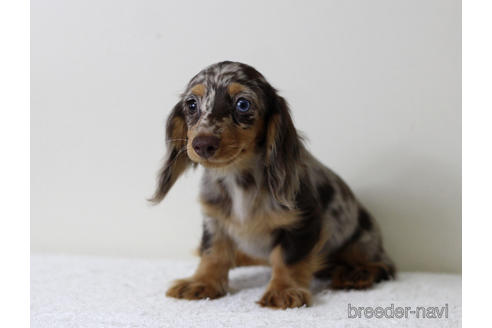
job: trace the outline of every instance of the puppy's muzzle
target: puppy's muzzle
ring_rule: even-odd
[[[214,155],[218,148],[221,140],[217,137],[209,135],[204,135],[202,136],[196,136],[192,142],[192,146],[195,152],[201,157],[207,159]]]

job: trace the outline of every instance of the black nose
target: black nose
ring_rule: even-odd
[[[208,158],[212,156],[216,151],[219,147],[220,139],[214,136],[206,135],[204,136],[198,136],[194,138],[192,142],[192,146],[196,153],[200,156],[204,158]]]

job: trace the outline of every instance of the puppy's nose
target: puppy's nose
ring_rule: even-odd
[[[192,146],[196,153],[200,156],[206,159],[212,156],[216,151],[219,147],[220,140],[218,137],[207,135],[203,135],[205,136],[198,136],[193,139]]]

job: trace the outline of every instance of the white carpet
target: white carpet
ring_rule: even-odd
[[[233,269],[230,274],[230,294],[220,299],[195,301],[177,300],[165,297],[165,291],[173,279],[189,276],[196,266],[197,261],[185,261],[122,259],[95,257],[33,255],[31,259],[31,327],[235,327],[430,327],[461,327],[461,275],[418,273],[399,273],[397,280],[383,283],[368,291],[334,291],[322,288],[324,283],[318,281],[313,284],[314,295],[312,307],[286,310],[272,310],[259,307],[255,302],[260,298],[269,279],[270,269],[265,267],[253,267]],[[422,318],[422,310],[418,319],[415,314],[408,313],[408,318],[348,318],[348,304],[353,306],[392,307],[410,307],[414,310],[419,306],[440,308],[448,304],[448,318]]]

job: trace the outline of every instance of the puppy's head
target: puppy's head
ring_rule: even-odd
[[[208,67],[192,78],[181,98],[172,111],[167,122],[167,131],[168,155],[159,176],[158,188],[152,200],[158,202],[163,199],[180,174],[192,164],[200,164],[207,168],[224,170],[247,167],[253,160],[257,160],[256,155],[262,155],[261,159],[264,163],[265,180],[272,192],[281,203],[287,203],[297,185],[297,167],[299,160],[299,139],[292,122],[286,102],[266,80],[260,73],[250,66],[235,62],[221,62]]]

